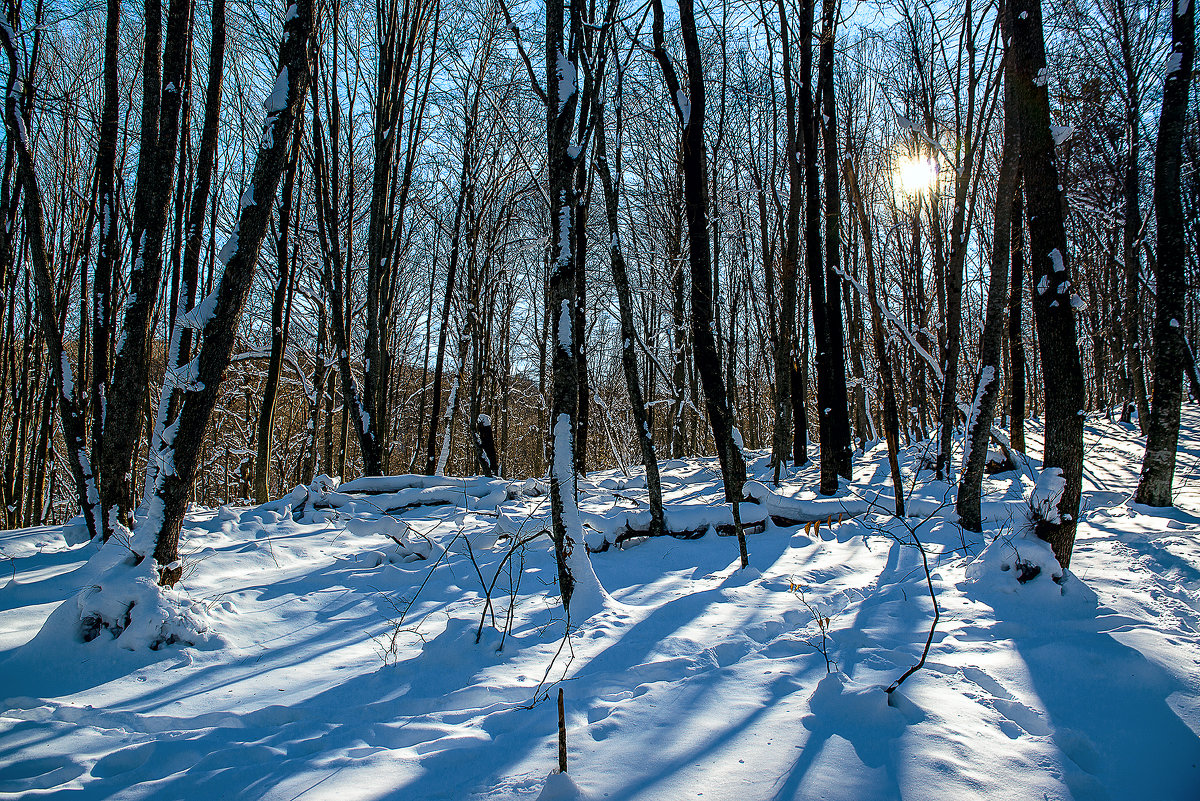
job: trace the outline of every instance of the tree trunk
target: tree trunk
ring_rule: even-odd
[[[992,425],[999,392],[1004,310],[1008,289],[1008,266],[1011,250],[1010,241],[1014,191],[1018,174],[1016,119],[1012,109],[1012,93],[1010,85],[1005,88],[1004,139],[996,191],[991,267],[984,324],[980,347],[980,370],[975,382],[974,399],[967,424],[963,470],[958,488],[957,509],[962,526],[971,531],[982,532],[981,503],[982,483]],[[1005,64],[1006,84],[1011,84],[1011,61]]]
[[[848,480],[851,476],[853,451],[849,416],[844,335],[842,311],[841,220],[840,183],[838,177],[837,111],[835,99],[834,44],[840,0],[824,0],[818,78],[822,102],[821,123],[813,122],[821,128],[824,160],[823,167],[825,214],[825,299],[828,335],[826,356],[830,382],[827,405],[820,410],[823,415],[829,409],[829,430],[837,475]],[[827,451],[822,451],[822,462],[826,459]]]
[[[179,538],[189,497],[195,483],[202,443],[214,408],[223,375],[230,361],[238,326],[252,284],[257,262],[272,214],[272,207],[288,158],[311,75],[310,55],[313,15],[311,0],[296,0],[284,21],[278,61],[282,66],[265,104],[267,115],[248,190],[257,201],[242,207],[233,234],[220,253],[224,269],[215,293],[209,296],[182,322],[202,332],[195,367],[185,384],[177,417],[169,425],[162,441],[165,462],[174,468],[158,473],[151,512],[144,521],[147,537],[138,539],[155,543],[153,555],[162,585],[170,586],[180,579]]]
[[[738,536],[742,568],[749,566],[745,538],[740,523],[740,504],[746,479],[746,467],[740,446],[735,440],[732,415],[729,407],[713,330],[714,293],[708,220],[709,202],[707,158],[704,138],[705,92],[701,49],[696,27],[693,0],[679,0],[679,9],[688,83],[685,95],[663,43],[663,14],[660,0],[654,0],[655,56],[659,63],[683,127],[682,150],[685,207],[689,242],[689,262],[691,277],[691,333],[694,363],[704,391],[706,406],[722,472],[726,502],[731,504]]]
[[[785,162],[787,166],[789,188],[784,231],[784,245],[780,268],[780,296],[778,335],[774,350],[775,388],[774,400],[775,414],[772,441],[772,459],[775,484],[780,482],[782,466],[792,454],[793,420],[792,378],[796,357],[796,308],[798,297],[799,220],[803,193],[803,175],[798,143],[795,94],[792,73],[790,34],[785,0],[777,0],[779,18],[786,120]],[[773,265],[767,264],[767,271],[773,271]],[[809,91],[806,84],[802,91]]]
[[[648,535],[657,536],[666,533],[661,485],[657,456],[648,422],[645,403],[638,372],[636,341],[630,286],[619,235],[618,217],[619,209],[619,189],[612,176],[607,155],[604,107],[597,108],[596,141],[596,167],[604,189],[605,207],[610,236],[610,264],[619,307],[622,343],[621,357],[635,430],[645,471],[651,518]],[[617,119],[618,142],[621,129],[621,108],[618,104]],[[616,162],[617,175],[622,170],[619,151]]]
[[[115,358],[105,410],[102,437],[103,450],[98,454],[105,537],[111,534],[113,525],[131,526],[133,506],[133,466],[145,411],[153,317],[162,271],[163,241],[170,203],[178,145],[182,88],[190,81],[186,52],[190,34],[191,0],[173,0],[168,11],[165,44],[160,52],[161,0],[145,0],[145,43],[143,62],[143,106],[132,235],[132,266],[128,279],[129,294],[119,346]]]
[[[98,456],[102,452],[103,422],[109,379],[109,356],[113,323],[113,284],[114,268],[119,260],[118,223],[118,206],[115,180],[119,106],[118,85],[118,48],[120,33],[120,0],[107,0],[107,8],[103,76],[104,93],[102,103],[96,167],[98,187],[99,232],[96,265],[93,279],[92,320],[92,360],[90,380],[91,436],[91,453]]]
[[[268,369],[257,424],[253,495],[255,503],[262,504],[268,500],[270,489],[269,473],[270,459],[273,449],[273,427],[284,353],[287,343],[294,283],[292,276],[295,268],[295,254],[289,254],[289,230],[291,226],[300,136],[298,132],[293,139],[292,151],[283,181],[278,211],[276,246],[276,259],[278,270],[278,280],[274,288],[271,311],[271,344],[268,361]]]
[[[872,336],[882,389],[883,427],[888,450],[889,465],[895,499],[894,508],[896,516],[902,519],[905,515],[905,505],[902,476],[898,459],[899,443],[899,420],[891,361],[887,348],[887,341],[882,320],[882,311],[878,294],[879,281],[876,274],[871,225],[862,198],[853,164],[848,157],[845,162],[845,175],[852,201],[856,207],[863,235],[864,252],[868,267],[867,283],[871,312]]]
[[[1061,468],[1065,487],[1054,518],[1040,522],[1037,534],[1050,543],[1063,569],[1069,568],[1079,510],[1083,459],[1084,387],[1074,310],[1077,298],[1071,284],[1058,168],[1050,128],[1049,100],[1045,77],[1047,69],[1040,0],[1011,0],[1007,29],[1011,34],[1008,57],[1013,58],[1013,92],[1027,202],[1027,222],[1030,238],[1031,267],[1035,290],[1033,306],[1038,333],[1045,404],[1045,441],[1043,468]]]
[[[1024,213],[1022,175],[1019,168],[1014,184],[1011,217],[1011,277],[1009,301],[1009,339],[1011,376],[1010,381],[1010,443],[1016,451],[1024,453],[1026,449],[1024,431],[1026,405],[1026,362],[1023,319],[1024,249],[1022,226]]]
[[[1186,285],[1184,261],[1187,249],[1184,231],[1185,220],[1181,195],[1182,144],[1195,51],[1194,32],[1194,1],[1175,0],[1172,4],[1172,36],[1155,159],[1155,188],[1158,248],[1156,264],[1156,303],[1153,401],[1148,428],[1146,452],[1135,500],[1151,506],[1172,506],[1172,486],[1178,443],[1182,396],[1182,369],[1187,359],[1183,331]]]

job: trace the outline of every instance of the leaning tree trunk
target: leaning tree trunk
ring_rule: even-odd
[[[166,427],[161,447],[170,468],[159,472],[149,512],[135,541],[154,544],[153,555],[161,584],[170,586],[180,579],[182,569],[179,557],[179,538],[189,498],[195,483],[201,448],[217,397],[223,375],[230,362],[238,327],[253,280],[262,245],[273,211],[272,207],[288,157],[311,76],[310,39],[313,28],[312,0],[295,0],[284,21],[278,61],[282,65],[264,105],[267,114],[248,189],[255,201],[240,209],[234,231],[219,255],[224,268],[218,287],[182,322],[200,332],[199,352],[182,383],[182,397],[176,418]]]
[[[43,201],[22,109],[25,93],[33,90],[28,86],[12,28],[0,19],[0,43],[9,61],[9,78],[5,100],[5,126],[16,151],[19,180],[24,190],[24,212],[27,242],[33,264],[38,312],[43,338],[49,352],[51,377],[58,392],[58,404],[78,501],[91,537],[95,537],[101,524],[97,519],[99,503],[93,473],[86,450],[84,414],[79,404],[69,358],[64,349],[53,284],[53,274],[44,226]]]
[[[888,451],[889,465],[895,499],[894,509],[897,517],[903,518],[905,514],[903,480],[899,463],[899,418],[891,360],[888,353],[886,336],[882,319],[882,310],[878,292],[879,282],[877,278],[873,247],[872,227],[862,198],[855,171],[848,157],[844,162],[846,179],[852,200],[856,208],[862,230],[864,252],[867,263],[867,282],[871,317],[873,342],[882,388],[883,427]]]
[[[97,454],[100,468],[100,495],[104,511],[103,522],[106,538],[115,525],[132,525],[134,456],[140,439],[147,398],[153,316],[163,266],[163,241],[169,212],[179,136],[182,88],[190,81],[187,45],[190,39],[191,0],[174,0],[168,10],[165,43],[160,54],[158,26],[161,18],[161,0],[145,0],[146,29],[143,70],[143,110],[132,233],[132,267],[128,278],[129,296],[104,414],[101,454]]]
[[[1182,395],[1182,369],[1187,359],[1183,333],[1186,285],[1185,274],[1186,242],[1184,232],[1185,221],[1181,196],[1181,151],[1194,58],[1194,0],[1174,0],[1172,18],[1172,43],[1168,64],[1156,153],[1155,186],[1158,250],[1156,269],[1155,372],[1146,452],[1135,500],[1151,506],[1172,506],[1172,486],[1178,442]]]
[[[478,91],[473,111],[466,116],[462,161],[458,195],[451,237],[452,241],[449,258],[437,348],[435,358],[430,424],[427,435],[425,473],[432,476],[436,473],[438,462],[437,442],[438,422],[443,413],[441,407],[443,377],[445,368],[445,356],[456,277],[462,246],[464,222],[463,218],[472,176],[473,133],[478,105]]]
[[[287,344],[294,286],[295,254],[289,254],[289,235],[292,224],[295,182],[299,153],[299,133],[294,139],[278,207],[276,258],[278,269],[278,279],[273,292],[271,312],[271,344],[268,360],[268,368],[257,422],[256,449],[254,467],[253,490],[255,503],[261,504],[269,500],[269,466],[273,443],[273,432],[284,354]]]
[[[193,309],[199,285],[199,264],[204,235],[204,222],[216,165],[226,36],[225,23],[225,0],[214,0],[212,6],[209,62],[204,110],[193,193],[190,199],[186,221],[186,234],[173,329],[167,357],[167,370],[177,369],[191,360],[194,331],[179,324],[179,316]],[[176,415],[180,398],[179,388],[172,388],[161,394],[150,445],[145,478],[144,499],[149,501],[160,466],[155,458],[166,421]]]
[[[597,110],[596,139],[596,168],[603,186],[606,213],[610,236],[610,264],[619,307],[622,343],[621,354],[636,435],[638,440],[646,475],[646,484],[649,497],[651,521],[648,533],[652,536],[666,534],[661,485],[657,456],[651,434],[638,371],[636,344],[637,336],[634,321],[630,286],[619,235],[619,189],[612,176],[607,157],[604,109],[601,105]],[[617,119],[618,138],[621,128],[621,111],[618,105]],[[621,168],[620,156],[618,151],[616,170],[619,176]]]
[[[1044,469],[1060,468],[1065,485],[1055,513],[1038,525],[1038,535],[1049,542],[1064,570],[1070,566],[1080,502],[1083,456],[1084,388],[1074,309],[1078,302],[1070,277],[1059,174],[1050,127],[1049,99],[1046,85],[1047,63],[1043,36],[1041,0],[1011,0],[1007,29],[1011,35],[1007,57],[1013,60],[1013,108],[1017,116],[1021,166],[1025,184],[1032,274],[1035,290],[1033,305],[1041,359],[1045,407]]]
[[[939,451],[936,464],[936,474],[939,479],[952,480],[951,451],[958,413],[958,380],[961,351],[963,284],[970,229],[968,218],[968,197],[975,174],[977,102],[977,90],[980,77],[976,70],[975,28],[971,0],[966,0],[964,11],[964,34],[968,65],[966,114],[962,138],[962,161],[956,171],[954,205],[951,222],[949,259],[946,266],[945,347],[942,356],[944,375],[939,413]],[[992,381],[997,383],[998,377],[993,370]],[[936,210],[936,203],[931,200],[931,208]]]
[[[990,280],[980,350],[980,365],[967,429],[963,471],[958,489],[957,510],[963,528],[977,532],[982,531],[981,504],[982,483],[992,425],[1001,384],[999,378],[1004,321],[1004,309],[1007,299],[1010,250],[1011,216],[1018,170],[1016,120],[1012,110],[1011,61],[1004,63],[1006,80],[1003,148],[997,184]]]
[[[682,163],[685,209],[689,242],[689,263],[691,275],[691,331],[694,363],[703,387],[708,415],[722,471],[726,502],[731,504],[737,533],[742,568],[749,566],[745,536],[740,524],[740,504],[746,479],[746,466],[739,442],[735,441],[733,416],[728,402],[713,330],[714,293],[709,228],[709,195],[706,147],[704,139],[705,91],[701,49],[696,27],[693,0],[678,0],[688,82],[686,94],[682,88],[664,44],[664,17],[660,0],[654,0],[654,54],[659,63],[683,128],[682,139]]]

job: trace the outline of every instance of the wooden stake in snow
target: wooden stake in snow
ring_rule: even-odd
[[[563,689],[560,687],[558,691],[558,751],[559,773],[567,773],[567,763],[566,736]]]

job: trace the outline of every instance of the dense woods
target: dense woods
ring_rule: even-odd
[[[5,139],[0,192],[0,489],[7,528],[66,520],[79,514],[97,538],[150,525],[162,582],[178,579],[178,531],[188,500],[205,505],[276,497],[317,477],[413,473],[551,477],[563,599],[570,600],[575,476],[590,469],[646,467],[656,531],[663,529],[657,459],[716,453],[729,502],[743,497],[744,449],[771,449],[776,481],[794,464],[820,459],[820,491],[835,493],[864,447],[886,439],[902,511],[897,448],[929,439],[928,468],[959,490],[962,525],[979,529],[979,487],[990,458],[1021,466],[1026,416],[1045,419],[1045,467],[1062,470],[1061,503],[1040,531],[1066,567],[1079,508],[1083,415],[1102,414],[1139,426],[1151,436],[1139,500],[1168,506],[1182,398],[1200,393],[1193,356],[1200,271],[1200,98],[1194,80],[1194,6],[1186,0],[816,1],[522,4],[511,0],[298,0],[288,5],[222,0],[89,4],[4,0]]]

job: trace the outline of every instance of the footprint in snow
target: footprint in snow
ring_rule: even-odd
[[[1019,737],[1021,731],[1036,736],[1045,736],[1052,733],[1052,728],[1039,713],[1021,702],[997,680],[979,668],[973,667],[964,667],[961,672],[965,678],[983,690],[987,695],[983,700],[1005,719],[999,724],[1002,731],[1013,740]],[[1020,731],[1013,728],[1014,724]]]

